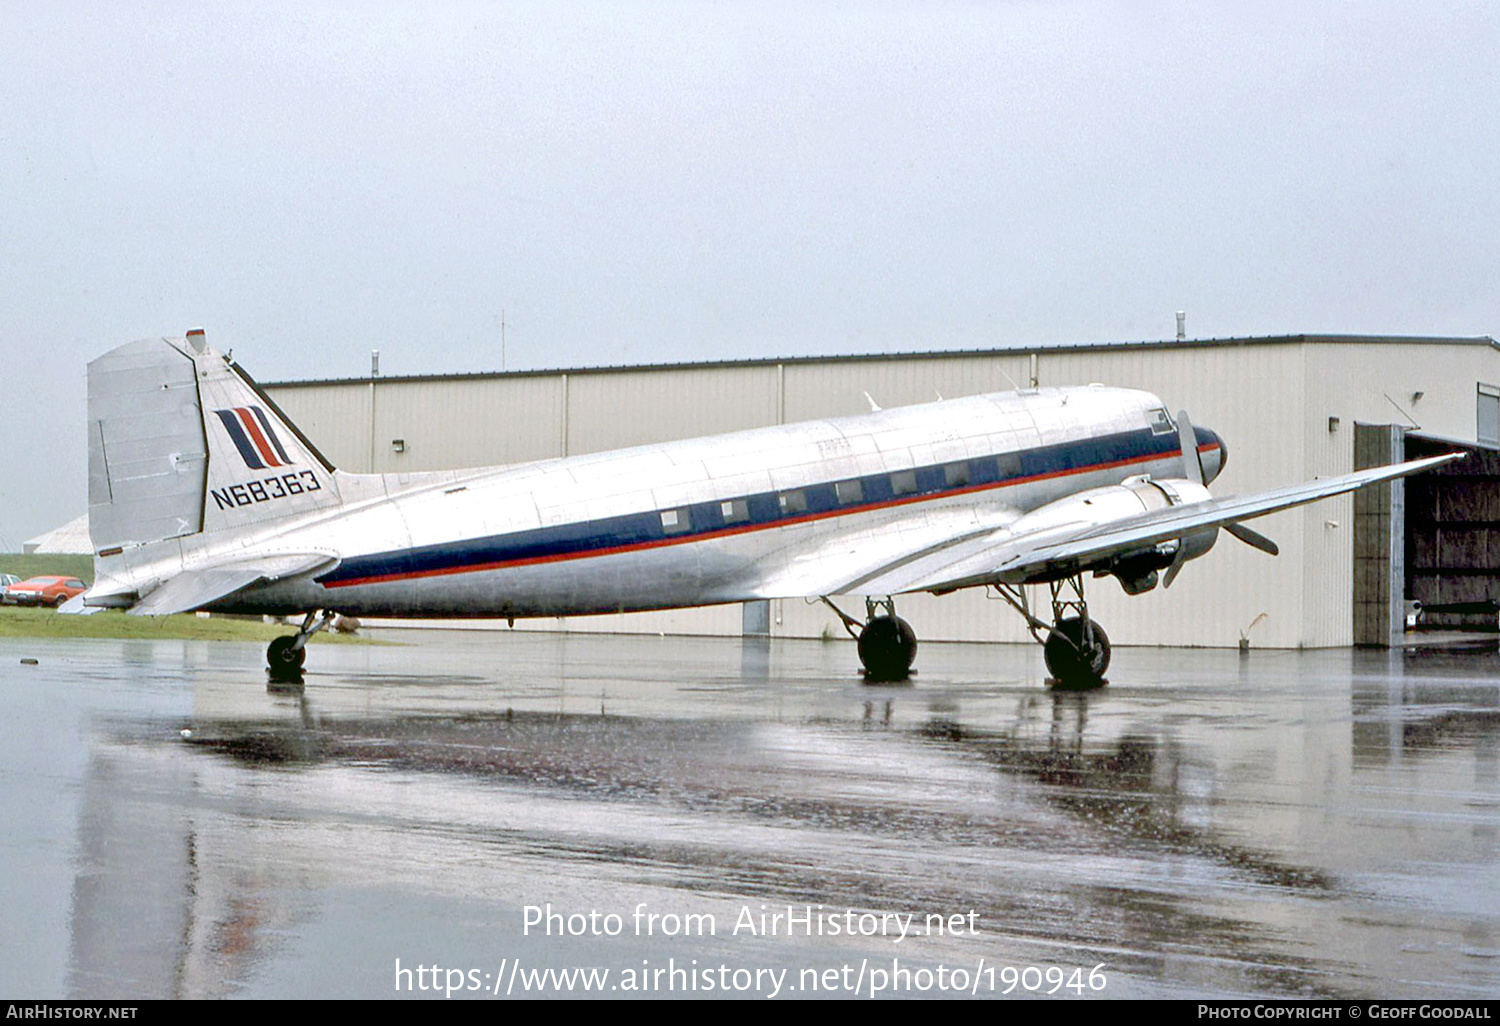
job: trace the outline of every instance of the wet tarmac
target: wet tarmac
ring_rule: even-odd
[[[1500,994],[1500,656],[1492,649],[1388,652],[1117,649],[1109,687],[1087,694],[1049,692],[1035,648],[923,644],[912,685],[870,688],[856,677],[852,644],[393,630],[402,647],[313,647],[302,688],[268,688],[258,646],[219,643],[1,641],[0,906],[5,908],[0,993],[14,998],[68,997],[487,997],[555,992],[756,997],[1056,993],[1055,998],[1250,996],[1470,998]]]

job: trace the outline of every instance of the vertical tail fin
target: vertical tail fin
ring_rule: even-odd
[[[238,367],[207,346],[200,328],[183,339],[149,339],[124,345],[90,363],[88,371],[90,438],[90,533],[95,552],[106,556],[124,548],[202,532],[226,530],[267,522],[340,504],[333,468]]]

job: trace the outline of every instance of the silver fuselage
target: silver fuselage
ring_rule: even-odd
[[[1026,513],[1070,495],[1139,475],[1177,477],[1182,461],[1175,432],[1152,429],[1149,414],[1163,405],[1144,391],[1093,387],[1000,393],[839,418],[499,468],[399,478],[393,475],[336,475],[343,506],[233,538],[206,534],[176,541],[183,569],[226,558],[318,552],[340,561],[332,570],[248,588],[211,608],[240,612],[288,613],[320,608],[367,616],[434,617],[523,617],[647,610],[811,594],[858,593],[859,565],[880,566],[883,550],[908,551],[926,533],[938,543],[962,532],[1001,529]],[[1203,456],[1216,474],[1222,449],[1210,431]]]

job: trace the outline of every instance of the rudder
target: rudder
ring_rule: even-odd
[[[89,470],[89,528],[95,553],[201,532],[208,456],[197,396],[196,376],[192,360],[165,339],[146,339],[117,348],[88,364]]]

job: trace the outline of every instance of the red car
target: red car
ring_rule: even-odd
[[[7,603],[22,605],[42,605],[59,606],[68,599],[85,591],[87,587],[80,579],[63,576],[39,576],[8,586],[5,596]]]

